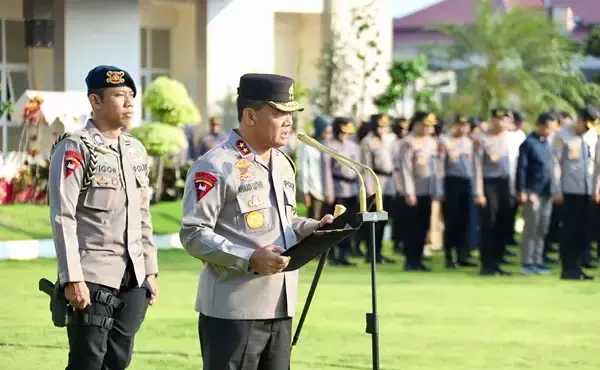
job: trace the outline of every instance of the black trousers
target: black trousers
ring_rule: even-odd
[[[508,244],[514,240],[515,232],[515,228],[516,216],[518,211],[519,205],[519,203],[516,198],[511,195],[510,198],[511,202],[510,211],[510,219],[507,226],[508,226],[506,232],[506,244]],[[506,245],[505,248],[506,250]]]
[[[469,246],[467,242],[467,237],[469,230],[469,222],[473,199],[472,187],[470,179],[455,177],[446,177],[444,181],[445,195],[445,199],[442,205],[445,226],[443,238],[445,258],[446,262],[464,262],[468,259],[469,251]]]
[[[584,256],[585,247],[589,241],[589,215],[591,207],[591,200],[590,196],[573,194],[564,194],[564,202],[562,207],[563,217],[563,225],[560,236],[560,247],[559,251],[561,260],[563,273],[578,275],[582,270],[582,260]]]
[[[85,309],[74,314],[75,319],[80,315],[87,315],[101,317],[112,318],[112,328],[78,322],[67,325],[67,331],[69,342],[69,353],[67,370],[114,370],[125,369],[130,365],[134,343],[134,337],[139,330],[145,317],[149,302],[150,290],[146,283],[138,288],[132,266],[127,268],[119,290],[92,283],[86,283],[90,291],[91,303]],[[123,302],[125,306],[119,309],[95,299],[99,291],[112,294]]]
[[[432,198],[429,196],[417,196],[417,204],[414,206],[407,206],[407,216],[410,221],[411,219],[411,227],[410,232],[407,232],[406,239],[407,243],[405,247],[406,265],[410,267],[417,267],[422,265],[422,258],[428,230],[430,226]]]
[[[375,243],[376,261],[380,262],[383,260],[382,251],[383,240],[385,228],[388,222],[379,222],[375,224]],[[371,224],[361,225],[361,231],[360,231],[363,236],[367,240],[368,252],[366,256],[366,261],[370,262],[371,260],[373,244],[372,239],[370,232]],[[389,195],[383,195],[383,201],[384,209],[386,204],[392,204],[394,197]]]
[[[204,370],[287,370],[290,366],[290,358],[292,327],[292,318],[261,320],[228,320],[211,317],[200,314],[198,324],[199,337]]]
[[[508,178],[486,178],[484,181],[484,192],[487,202],[486,206],[480,209],[480,224],[481,229],[480,236],[481,240],[480,247],[480,257],[482,270],[497,270],[499,267],[499,263],[503,258],[504,251],[506,243],[506,231],[510,224],[511,220],[511,198]]]
[[[409,220],[407,216],[407,207],[405,199],[403,195],[397,194],[392,201],[392,205],[393,209],[389,212],[392,218],[392,238],[394,242],[394,246],[396,247],[400,244],[406,244],[406,239],[407,227],[409,223]]]
[[[352,245],[355,240],[352,238],[345,238],[337,247],[338,251],[336,259],[342,260],[346,260],[352,253],[353,249],[353,245]],[[336,198],[335,203],[342,205],[346,207],[346,213],[351,214],[357,214],[359,209],[357,195],[352,197],[344,198]]]

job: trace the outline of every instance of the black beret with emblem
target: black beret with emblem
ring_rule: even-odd
[[[600,115],[595,107],[591,105],[586,105],[584,108],[580,109],[579,114],[582,120],[586,121],[587,122],[596,123],[596,122],[600,117]]]
[[[492,109],[491,113],[492,117],[497,118],[511,117],[511,112],[508,110],[501,107],[496,108]]]
[[[263,101],[278,110],[285,112],[291,112],[302,111],[305,109],[295,100],[294,93],[294,80],[289,77],[273,74],[245,74],[240,78],[238,90],[238,97],[242,99],[259,101]]]
[[[132,89],[134,96],[138,93],[137,92],[134,80],[128,72],[115,66],[101,65],[90,70],[85,80],[89,95],[92,90],[115,87],[126,86]]]

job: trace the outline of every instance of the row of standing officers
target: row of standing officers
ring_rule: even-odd
[[[392,212],[394,241],[402,241],[406,271],[430,271],[423,263],[423,253],[431,218],[432,200],[441,201],[445,224],[443,241],[447,267],[475,265],[469,260],[469,220],[475,204],[479,223],[480,275],[511,275],[499,267],[504,261],[508,234],[513,233],[514,198],[522,204],[525,226],[522,243],[522,273],[547,273],[551,270],[543,264],[543,249],[553,206],[563,210],[560,244],[560,255],[562,263],[562,279],[591,279],[582,269],[583,257],[589,247],[589,231],[587,225],[591,199],[600,200],[600,184],[595,153],[599,149],[585,139],[597,124],[598,114],[594,107],[587,106],[579,111],[578,119],[559,129],[556,115],[549,113],[540,115],[532,132],[521,140],[517,163],[511,157],[511,133],[508,129],[513,123],[513,113],[501,107],[492,110],[489,130],[472,132],[474,121],[457,114],[448,131],[442,134],[438,118],[432,113],[416,112],[409,122],[395,127],[396,135],[387,135],[392,122],[384,115],[374,115],[369,123],[357,130],[350,118],[317,116],[314,121],[314,138],[339,153],[368,165],[376,172],[383,190],[385,208]],[[300,145],[297,155],[299,177],[298,185],[312,218],[329,212],[334,204],[344,204],[350,212],[356,212],[359,187],[356,174],[329,156],[311,147]],[[347,256],[357,252],[357,246],[363,238],[371,249],[370,240],[359,234],[357,240],[345,240],[330,258],[332,264],[350,265]],[[375,246],[378,264],[395,262],[380,254],[385,224],[378,224]],[[374,193],[375,182],[366,174],[365,179],[368,193]],[[405,135],[399,134],[404,127]]]

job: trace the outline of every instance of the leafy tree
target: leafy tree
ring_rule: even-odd
[[[454,41],[449,45],[439,45],[427,51],[434,61],[444,68],[459,69],[457,100],[466,101],[463,96],[468,95],[476,98],[477,103],[472,114],[487,115],[491,107],[499,104],[510,105],[517,97],[521,105],[532,109],[530,113],[535,114],[553,108],[569,110],[573,106],[579,105],[584,99],[582,92],[584,81],[583,76],[573,63],[577,50],[573,42],[567,38],[555,24],[549,22],[543,12],[535,9],[520,7],[514,8],[504,13],[497,13],[493,0],[480,0],[476,2],[475,23],[470,25],[439,25],[432,27]]]
[[[600,58],[600,25],[595,25],[589,33],[586,41],[584,45],[584,53],[593,57]]]
[[[332,31],[330,37],[324,41],[321,55],[317,63],[317,67],[319,72],[319,82],[317,87],[311,93],[312,104],[318,109],[319,113],[326,114],[332,116],[336,115],[344,106],[352,90],[351,89],[354,83],[348,76],[348,72],[351,68],[348,62],[348,58],[346,51],[348,48],[338,32]]]
[[[357,70],[360,89],[359,101],[357,103],[358,115],[362,117],[365,107],[367,91],[372,82],[379,83],[379,79],[374,76],[380,64],[379,59],[383,52],[379,46],[378,39],[381,33],[375,29],[377,20],[375,12],[375,2],[372,1],[364,5],[351,9],[352,17],[352,25],[358,45],[353,49],[361,67]]]
[[[175,161],[172,165],[175,174],[173,184],[167,185],[163,184],[166,159],[176,156],[188,147],[187,138],[179,126],[192,123],[198,123],[200,119],[200,114],[183,84],[179,81],[163,76],[154,80],[147,88],[142,98],[144,106],[150,113],[154,122],[144,124],[131,130],[131,134],[143,143],[150,156],[158,157],[158,168],[153,179],[155,193],[154,202],[160,201],[165,186],[167,192],[181,185],[179,164]]]
[[[384,93],[374,99],[374,103],[381,113],[388,114],[390,110],[395,109],[397,101],[404,99],[408,94],[412,92],[415,103],[415,109],[430,110],[437,112],[439,108],[434,98],[434,90],[428,86],[422,89],[417,89],[416,84],[419,79],[424,79],[428,70],[428,62],[426,56],[421,56],[416,58],[404,58],[394,60],[389,71],[390,81],[385,90]]]

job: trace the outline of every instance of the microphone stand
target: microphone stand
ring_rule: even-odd
[[[372,312],[366,314],[366,333],[370,334],[372,338],[372,362],[373,370],[380,370],[379,357],[379,325],[377,303],[376,280],[376,223],[381,222],[386,222],[388,219],[388,214],[383,208],[383,204],[382,189],[378,178],[374,171],[369,167],[359,162],[353,160],[334,151],[302,133],[297,136],[298,140],[323,152],[329,155],[345,166],[351,168],[358,176],[360,185],[359,194],[359,212],[357,215],[359,222],[368,224],[369,228],[369,237],[371,241],[371,286]],[[321,258],[310,289],[292,344],[292,349],[297,344],[302,326],[305,319],[323,268],[325,263],[326,253],[324,253]],[[375,200],[375,210],[371,211],[367,209],[366,200],[366,190],[364,179],[356,167],[360,167],[369,172],[373,177],[376,185]]]

